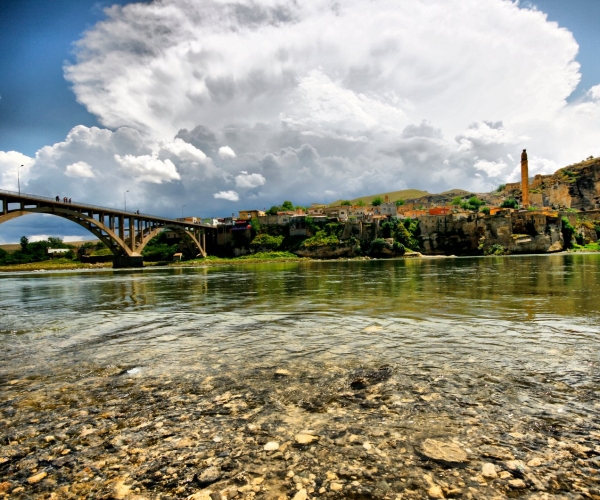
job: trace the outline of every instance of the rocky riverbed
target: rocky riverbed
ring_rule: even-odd
[[[72,373],[19,376],[4,368],[0,381],[0,496],[27,499],[148,499],[187,498],[192,500],[346,498],[412,499],[435,498],[497,499],[504,498],[550,499],[600,499],[600,430],[597,371],[591,363],[588,371],[560,377],[511,369],[487,371],[486,367],[459,368],[417,365],[351,366],[321,364],[312,366],[220,366],[218,370],[155,375],[139,367],[111,366],[85,366]]]

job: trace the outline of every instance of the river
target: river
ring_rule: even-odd
[[[81,272],[14,273],[0,275],[0,382],[6,444],[17,450],[25,447],[30,455],[15,452],[0,463],[12,491],[26,499],[51,490],[67,498],[82,484],[87,495],[122,488],[125,493],[178,498],[217,484],[228,498],[291,496],[302,489],[309,496],[365,496],[416,498],[438,486],[443,495],[501,495],[591,491],[588,483],[557,478],[554,469],[525,465],[534,458],[556,465],[558,451],[590,461],[597,455],[600,325],[600,254],[563,254],[549,256],[313,262],[195,268],[159,268]],[[427,439],[454,440],[469,454],[467,476],[436,477],[447,469],[421,471],[422,459],[447,467],[449,462],[425,456],[419,446]],[[163,457],[169,445],[187,439],[193,444],[179,448],[197,457],[195,478],[183,480],[180,469],[167,473],[165,464],[149,472],[147,465],[154,453]],[[83,482],[76,471],[107,460],[106,441],[115,456],[131,458],[128,449],[139,448],[145,459],[120,469],[91,468]],[[335,464],[346,450],[350,468],[377,459],[387,474],[343,474]],[[108,411],[134,421],[113,429],[97,418]],[[268,461],[279,454],[278,466],[258,473],[245,462]],[[304,431],[324,449],[302,448],[295,437]],[[478,471],[483,463],[493,463],[499,477],[486,479]],[[384,469],[397,453],[405,456],[405,469]],[[176,421],[166,437],[155,424],[167,418]],[[64,436],[41,442],[60,422]],[[305,453],[318,460],[321,466],[302,465]],[[245,483],[231,483],[240,473],[255,475]],[[265,443],[276,442],[285,449],[263,451]],[[509,457],[528,471],[512,472]],[[211,467],[219,479],[201,480]],[[241,454],[232,460],[236,442]],[[294,474],[275,474],[281,468]],[[36,473],[44,477],[28,483]]]

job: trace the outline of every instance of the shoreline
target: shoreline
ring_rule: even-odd
[[[379,261],[411,259],[435,259],[509,257],[562,255],[575,254],[596,254],[600,253],[590,250],[565,250],[560,252],[544,253],[497,255],[428,255],[417,252],[412,252],[402,256],[387,258],[372,258],[367,256],[349,257],[334,259],[319,259],[307,257],[291,256],[266,258],[259,256],[253,259],[251,254],[246,256],[227,258],[216,257],[210,256],[206,258],[175,262],[145,262],[143,268],[207,267],[217,266],[282,263],[289,262],[304,262]],[[0,273],[23,272],[68,271],[112,269],[112,262],[107,262],[91,264],[74,261],[70,262],[57,262],[49,260],[34,263],[0,266]]]

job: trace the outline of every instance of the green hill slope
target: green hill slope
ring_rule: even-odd
[[[375,197],[379,197],[384,201],[386,194],[389,198],[389,202],[393,202],[400,199],[404,200],[408,199],[421,197],[430,194],[426,191],[414,189],[407,189],[403,190],[378,194],[363,196],[348,200],[353,204],[356,204],[359,200],[363,200],[366,204],[370,204]],[[328,205],[338,205],[344,200],[340,199],[333,202]]]

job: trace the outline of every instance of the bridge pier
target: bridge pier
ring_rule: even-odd
[[[143,258],[141,255],[135,256],[122,255],[118,256],[115,256],[113,260],[113,268],[126,268],[139,267],[143,267]]]

